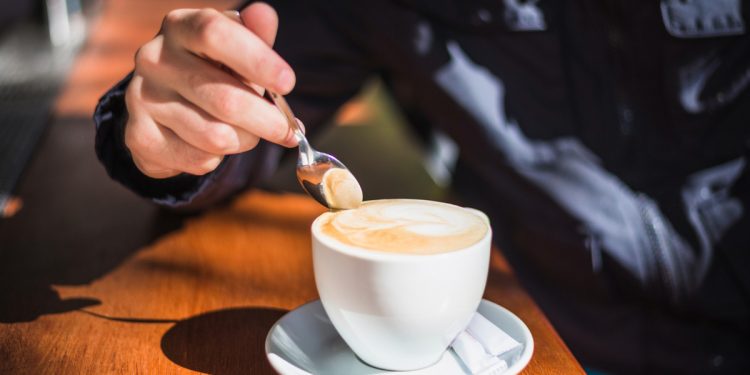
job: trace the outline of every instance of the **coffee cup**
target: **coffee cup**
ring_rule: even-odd
[[[491,231],[488,218],[479,211],[438,202],[420,200],[392,199],[365,202],[359,209],[324,213],[312,223],[313,258],[315,278],[322,305],[336,330],[357,356],[368,365],[387,370],[404,371],[427,367],[439,361],[455,337],[466,327],[481,301],[488,274],[491,243]]]

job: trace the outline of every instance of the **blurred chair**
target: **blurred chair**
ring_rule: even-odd
[[[0,0],[0,87],[0,218],[14,214],[20,206],[19,200],[13,197],[12,193],[50,119],[50,109],[72,63],[78,48],[85,38],[85,21],[80,0]]]

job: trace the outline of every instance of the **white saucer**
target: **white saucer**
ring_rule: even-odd
[[[312,374],[337,375],[365,375],[392,374],[393,372],[371,367],[359,360],[338,334],[326,314],[320,301],[316,300],[300,307],[286,314],[273,325],[266,338],[265,348],[268,359],[273,368],[282,375],[307,375]],[[517,374],[527,365],[533,353],[534,343],[528,327],[515,315],[506,309],[490,301],[482,300],[478,312],[525,346],[517,361],[509,363],[509,368],[504,374]],[[465,374],[469,373],[450,349],[437,364],[415,371],[399,373],[428,375],[435,374]]]

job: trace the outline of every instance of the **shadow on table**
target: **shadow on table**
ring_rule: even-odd
[[[96,159],[93,149],[94,137],[93,125],[90,119],[57,119],[48,130],[16,193],[24,200],[24,208],[15,217],[0,220],[0,322],[8,323],[32,321],[45,314],[63,313],[98,304],[98,300],[87,298],[62,299],[52,285],[79,285],[86,284],[108,273],[137,251],[161,236],[180,227],[185,217],[158,208],[152,203],[130,192],[110,179]]]
[[[168,212],[158,213],[144,222],[152,224],[145,233],[132,233],[124,232],[117,234],[115,230],[91,236],[82,237],[74,241],[75,246],[67,246],[63,243],[55,243],[56,235],[42,242],[50,244],[43,246],[11,246],[3,251],[3,264],[0,264],[0,322],[4,323],[27,322],[35,320],[42,315],[68,312],[100,304],[100,300],[89,298],[74,298],[62,299],[52,285],[79,285],[88,283],[110,272],[139,249],[149,244],[159,237],[180,227],[183,219],[179,216]]]
[[[285,310],[260,307],[236,308],[213,311],[198,315],[178,322],[163,335],[161,342],[161,348],[166,357],[179,366],[196,371],[213,374],[274,374],[264,355],[265,338],[272,325],[285,314]]]

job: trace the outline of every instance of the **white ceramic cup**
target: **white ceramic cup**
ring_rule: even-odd
[[[487,217],[479,211],[467,208],[487,222],[487,233],[480,241],[466,248],[438,254],[419,255],[373,251],[346,245],[322,234],[319,227],[323,215],[312,223],[312,239],[314,271],[318,291],[325,310],[336,330],[358,357],[369,365],[386,370],[405,371],[427,367],[439,361],[453,340],[467,325],[480,302],[485,288],[489,266],[491,243],[491,231]]]

